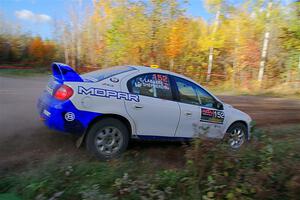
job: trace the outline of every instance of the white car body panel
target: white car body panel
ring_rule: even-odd
[[[229,105],[222,103],[224,108],[223,112],[225,116],[223,123],[213,123],[201,121],[201,111],[203,107],[179,102],[171,100],[167,100],[139,95],[139,102],[122,99],[101,97],[91,95],[91,93],[83,94],[79,94],[79,87],[83,87],[87,89],[92,88],[100,88],[106,90],[129,93],[127,86],[128,80],[140,74],[153,73],[161,73],[183,78],[203,88],[203,87],[194,81],[188,78],[178,74],[163,70],[136,66],[137,70],[126,72],[113,76],[118,82],[113,82],[108,78],[98,82],[67,82],[63,83],[74,89],[74,94],[70,100],[78,110],[82,110],[104,114],[110,114],[122,116],[128,120],[131,126],[132,133],[132,137],[141,136],[154,136],[169,137],[192,138],[204,132],[208,137],[217,138],[223,138],[227,130],[231,124],[237,121],[241,121],[247,124],[248,129],[250,129],[251,118],[243,112],[236,109]],[[217,97],[207,91],[212,96],[218,101],[221,102]],[[217,109],[209,108],[212,111]]]
[[[182,103],[178,103],[179,106],[181,111],[180,120],[175,136],[178,137],[190,138],[196,136],[198,130],[197,129],[196,124],[200,119],[201,114],[200,116],[201,109],[197,105],[193,105]],[[200,126],[200,124],[197,124],[197,126]]]
[[[141,135],[169,137],[173,137],[175,134],[179,120],[180,113],[180,109],[178,103],[173,101],[156,98],[145,96],[140,95],[140,102],[126,101],[125,102],[126,109],[128,114],[132,118],[135,123],[136,129],[136,135]],[[129,92],[127,87],[127,83],[130,79],[136,76],[141,74],[137,71],[136,73],[130,75],[122,80],[121,85],[123,91]]]

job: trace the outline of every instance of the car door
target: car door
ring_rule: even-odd
[[[223,136],[225,126],[224,126],[226,118],[225,119],[225,114],[224,112],[222,103],[219,102],[205,90],[202,88],[200,86],[196,85],[196,91],[201,107],[200,116],[201,114],[200,121],[196,127],[197,129],[198,127],[198,133],[203,134],[204,134],[208,137],[213,138],[222,138]]]
[[[184,79],[177,77],[173,76],[173,84],[175,85],[176,93],[176,98],[177,98],[181,113],[180,116],[179,124],[175,135],[177,137],[190,138],[195,136],[196,134],[195,126],[199,124],[200,118],[200,111],[201,109],[200,104],[198,100],[196,91],[193,83],[190,82]]]
[[[139,95],[139,102],[128,101],[124,102],[128,113],[133,120],[135,124],[136,130],[136,134],[140,136],[156,136],[173,137],[176,131],[177,126],[179,121],[180,113],[179,104],[175,101],[173,101],[173,96],[171,88],[170,80],[169,76],[165,74],[155,73],[149,73],[143,74],[130,78],[126,83],[128,88],[129,93]]]
[[[185,79],[173,76],[173,79],[176,90],[178,100],[181,112],[179,124],[176,133],[176,137],[185,137],[189,138],[192,137],[196,137],[200,135],[204,135],[210,137],[217,138],[222,132],[224,117],[224,112],[218,110],[214,107],[217,101],[207,92],[202,88],[200,86]]]

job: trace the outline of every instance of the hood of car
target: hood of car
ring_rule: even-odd
[[[232,115],[236,116],[242,120],[246,121],[247,122],[251,122],[252,120],[250,116],[246,113],[236,108],[229,104],[224,103],[223,106],[224,104],[224,109],[227,109]]]

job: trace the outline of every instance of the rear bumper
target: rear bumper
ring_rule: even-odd
[[[91,121],[96,117],[101,115],[100,113],[96,113],[77,110],[70,100],[65,101],[61,101],[56,99],[52,97],[49,93],[45,92],[42,96],[38,101],[38,106],[37,104],[39,114],[41,118],[45,125],[51,129],[57,130],[62,132],[75,134],[78,135],[82,135],[85,131]]]

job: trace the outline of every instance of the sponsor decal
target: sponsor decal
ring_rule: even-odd
[[[102,85],[110,87],[114,87],[114,85],[112,84],[107,83],[103,83]]]
[[[138,78],[135,83],[135,87],[139,87],[137,88],[143,87],[147,87],[151,88],[154,87],[158,89],[168,90],[170,89],[170,85],[169,80],[167,75],[157,74],[153,74],[152,77],[148,76]]]
[[[50,86],[47,86],[46,88],[47,92],[51,95],[53,94],[53,90],[54,89],[50,88]]]
[[[221,124],[223,123],[225,116],[223,111],[209,109],[205,108],[201,108],[201,121],[206,122]]]
[[[78,86],[78,94],[94,96],[110,98],[123,99],[128,101],[132,101],[139,102],[139,96],[135,94],[132,94],[124,92],[111,90],[104,89],[98,88],[92,88],[94,87],[87,88],[80,86]]]
[[[67,112],[65,115],[65,120],[70,122],[75,120],[75,114],[72,112]]]
[[[119,82],[119,79],[115,77],[112,77],[111,79],[110,77],[110,81],[115,83]]]
[[[46,87],[46,91],[50,94],[52,95],[53,94],[53,90],[58,83],[57,81],[52,80],[52,78],[51,78],[48,83]]]
[[[52,116],[51,115],[51,113],[45,109],[42,111],[44,112],[42,113],[48,117]]]

